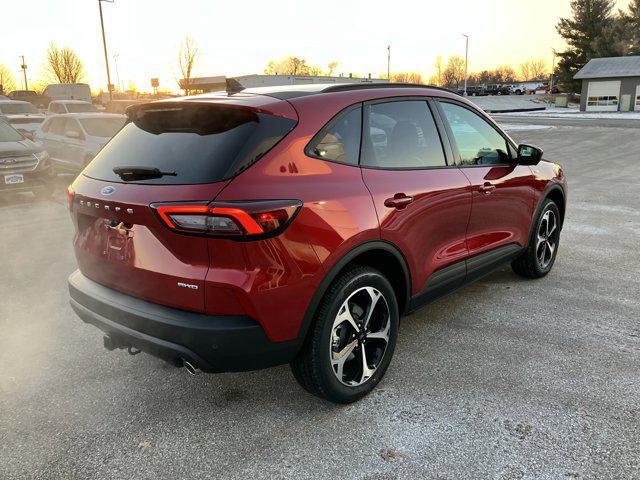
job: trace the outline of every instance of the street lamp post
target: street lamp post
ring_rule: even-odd
[[[118,85],[121,89],[121,92],[125,91],[124,90],[123,86],[120,79],[118,64],[117,60],[119,56],[119,54],[117,53],[113,55],[114,62],[116,70],[116,73]]]
[[[391,45],[388,45],[387,50],[388,50],[387,67],[387,78],[389,82],[391,82],[390,73],[390,51]]]
[[[109,94],[109,99],[113,100],[112,84],[110,78],[109,64],[106,41],[104,25],[102,7],[102,1],[112,3],[115,1],[113,0],[98,0],[101,24],[103,43],[105,60],[107,77],[108,84],[107,86]]]
[[[549,93],[552,93],[553,91],[555,63],[555,60],[557,53],[555,49],[552,49],[553,54],[552,61],[552,66],[550,80],[550,88]]]
[[[466,34],[462,34],[465,38],[466,39],[465,56],[465,68],[464,87],[464,91],[463,95],[467,97],[467,90],[468,68],[468,54],[469,36]]]

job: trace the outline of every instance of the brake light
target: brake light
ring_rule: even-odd
[[[70,212],[72,210],[75,193],[71,186],[71,184],[67,189],[68,203],[69,208]]]
[[[156,203],[151,205],[155,210],[162,221],[167,227],[178,232],[244,239],[273,236],[282,232],[294,218],[303,203],[297,200],[272,201],[216,202],[210,204],[200,203]]]

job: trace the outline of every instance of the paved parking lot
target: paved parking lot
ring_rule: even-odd
[[[555,125],[548,129],[515,129],[514,137],[544,147],[547,157],[563,163],[572,190],[557,263],[547,279],[524,281],[506,268],[404,319],[394,359],[385,379],[369,397],[351,406],[335,406],[311,396],[298,387],[286,366],[258,372],[192,377],[151,357],[104,351],[100,332],[77,319],[67,304],[66,276],[76,268],[70,244],[72,233],[61,187],[55,202],[34,203],[29,196],[0,200],[2,235],[0,292],[0,479],[148,479],[345,478],[350,479],[459,478],[640,478],[640,256],[638,252],[640,233],[640,123]],[[535,121],[519,119],[521,126]]]

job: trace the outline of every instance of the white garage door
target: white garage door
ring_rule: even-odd
[[[617,111],[618,109],[621,81],[599,81],[597,82],[589,82],[586,111]]]

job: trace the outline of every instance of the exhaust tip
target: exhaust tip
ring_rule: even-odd
[[[183,366],[190,375],[196,375],[199,373],[199,369],[193,365],[188,361],[183,359]]]

